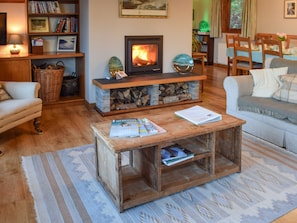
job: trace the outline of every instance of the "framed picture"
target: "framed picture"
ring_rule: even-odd
[[[76,52],[76,44],[77,36],[58,36],[57,43],[57,52]]]
[[[29,18],[29,32],[33,33],[34,32],[49,32],[49,22],[48,17],[33,17]]]
[[[285,0],[284,3],[284,18],[295,18],[297,17],[296,14],[296,10],[297,0]]]
[[[151,17],[156,18],[167,18],[168,12],[168,0],[155,0],[145,1],[125,0],[119,0],[119,9],[120,17],[128,17],[143,18],[147,18]]]

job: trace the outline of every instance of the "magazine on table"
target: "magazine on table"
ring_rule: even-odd
[[[168,146],[161,149],[161,155],[162,161],[165,165],[170,166],[192,158],[193,156],[194,158],[194,154],[193,152],[189,150],[184,148],[177,144],[173,144],[175,145]]]
[[[110,131],[110,136],[111,138],[118,137],[138,137],[139,135],[139,124],[138,119],[134,118],[130,118],[126,119],[118,119],[112,120]]]
[[[187,109],[176,111],[175,114],[195,124],[196,125],[203,124],[205,123],[218,121],[222,120],[222,115],[210,110],[200,106],[196,105]]]
[[[139,131],[140,137],[148,136],[163,133],[167,131],[150,120],[146,118],[140,118],[139,120],[138,118],[139,124]]]
[[[141,137],[153,135],[163,133],[167,131],[153,122],[146,118],[128,118],[126,119],[118,119],[112,120],[110,131],[110,136],[111,138],[120,137],[118,138],[125,137]]]

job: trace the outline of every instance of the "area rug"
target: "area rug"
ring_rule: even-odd
[[[242,149],[242,171],[206,184],[189,189],[127,210],[122,213],[119,213],[97,180],[95,174],[94,145],[87,145],[55,152],[46,153],[32,156],[22,157],[22,163],[29,187],[34,200],[37,221],[41,223],[52,222],[66,222],[131,223],[185,223],[208,222],[245,223],[270,222],[297,207],[297,156],[291,153],[248,135],[244,133]]]

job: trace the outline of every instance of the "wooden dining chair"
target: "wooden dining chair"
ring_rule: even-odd
[[[263,45],[262,44],[262,40],[265,39],[276,39],[276,34],[266,33],[257,33],[255,36],[255,44],[259,46]]]
[[[266,57],[268,54],[270,57],[274,57],[283,58],[283,54],[282,43],[280,40],[272,39],[262,39],[262,64],[264,69]]]
[[[235,36],[239,36],[239,34],[226,34],[226,47],[229,48],[234,47],[234,38]],[[229,56],[227,58],[227,74],[229,77],[231,69],[233,61],[233,58]]]
[[[297,35],[287,35],[286,48],[287,49],[294,47],[297,47]]]
[[[249,75],[249,70],[254,69],[258,69],[262,68],[262,64],[261,63],[257,63],[252,61],[252,52],[251,41],[250,37],[245,37],[237,36],[239,37],[234,37],[234,54],[232,72],[233,75],[237,75],[239,70],[242,73],[248,73]]]

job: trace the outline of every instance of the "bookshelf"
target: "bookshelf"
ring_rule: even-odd
[[[28,40],[28,51],[32,64],[38,66],[44,64],[54,64],[59,61],[64,62],[65,70],[64,76],[69,76],[74,73],[79,77],[79,91],[77,95],[73,96],[62,97],[58,102],[64,103],[68,101],[83,101],[85,97],[84,89],[85,73],[85,56],[80,50],[80,28],[79,24],[80,10],[80,0],[60,0],[56,1],[52,0],[26,0],[27,16]]]

